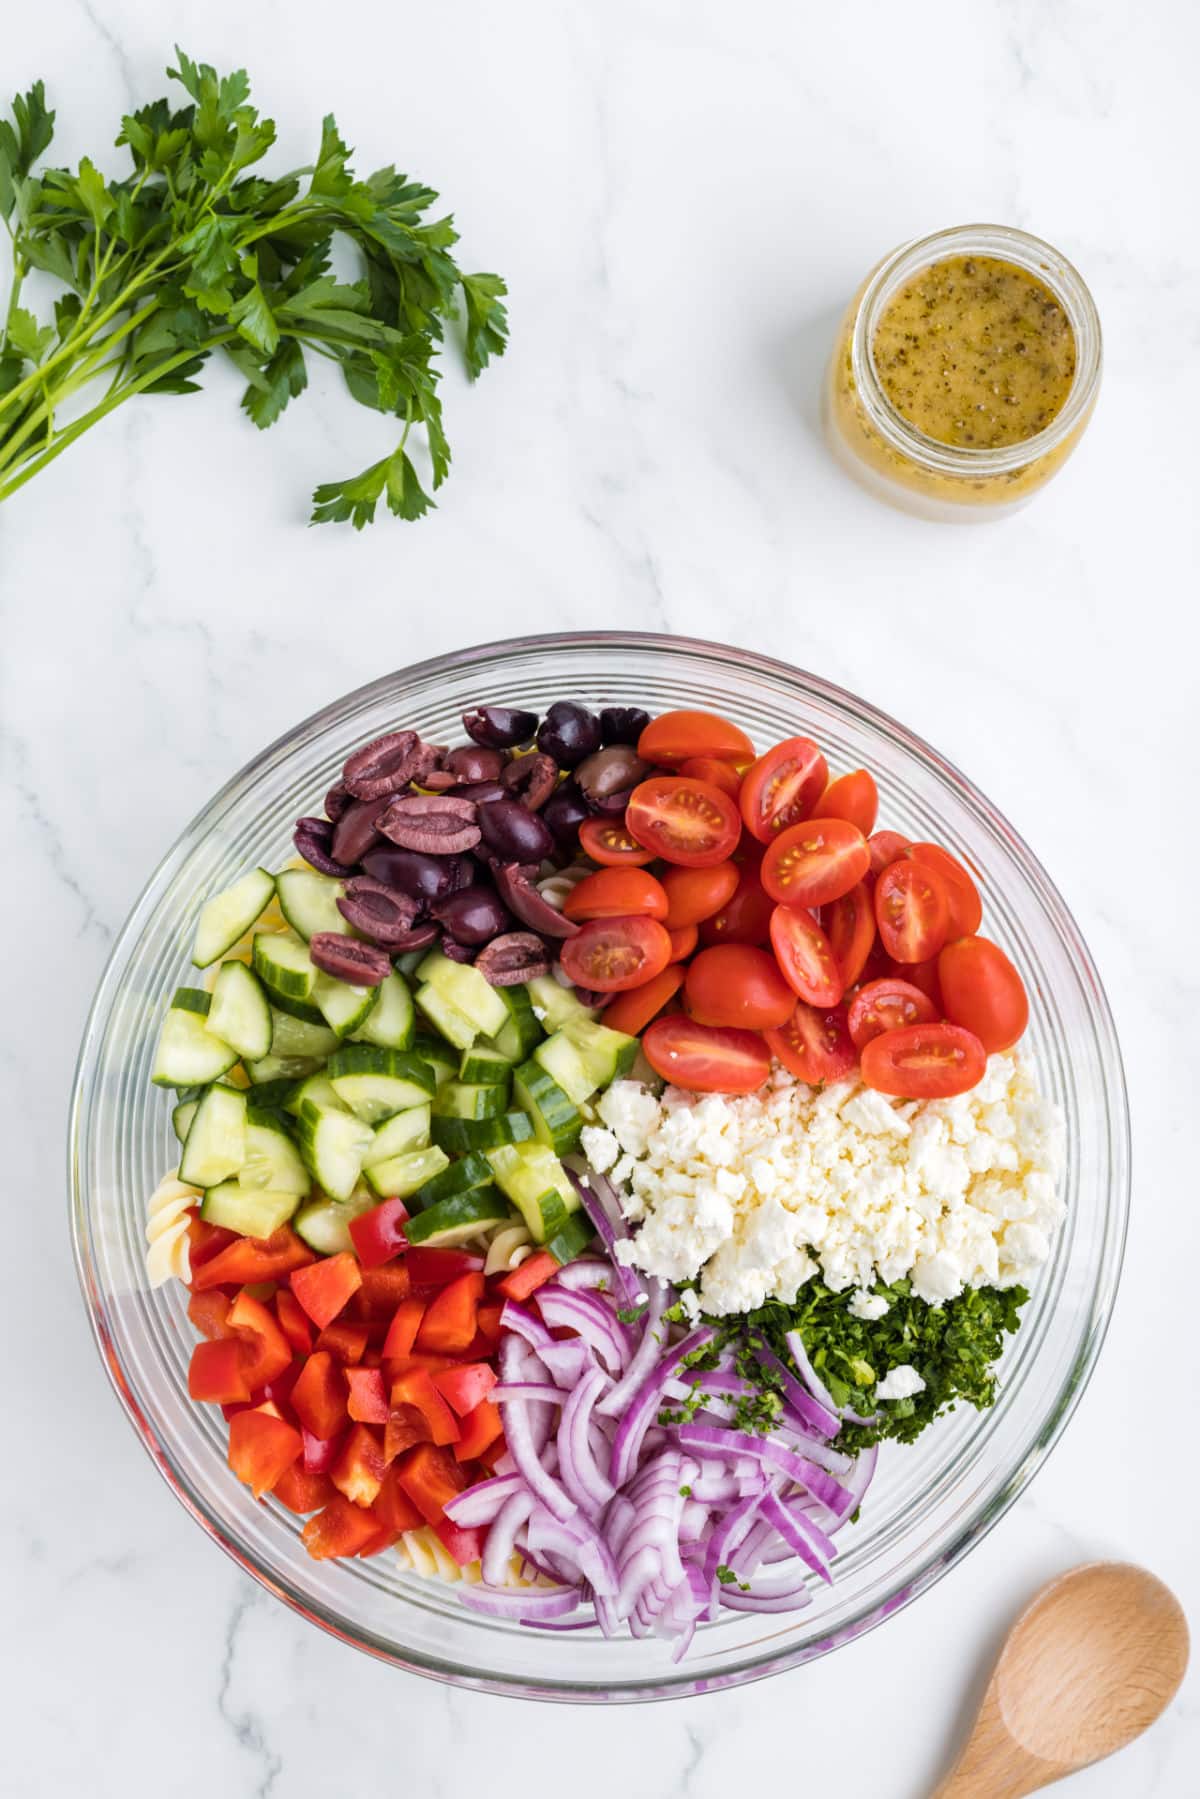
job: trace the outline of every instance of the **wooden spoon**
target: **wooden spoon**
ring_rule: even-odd
[[[1188,1659],[1188,1631],[1182,1608],[1167,1587],[1147,1570],[1121,1563],[1098,1563],[1077,1567],[1044,1587],[1020,1616],[1008,1636],[963,1753],[932,1799],[1019,1799],[1115,1752],[1144,1732],[1170,1703],[1181,1683]]]

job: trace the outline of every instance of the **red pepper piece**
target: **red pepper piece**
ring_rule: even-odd
[[[485,1396],[471,1413],[463,1418],[460,1425],[460,1439],[455,1448],[455,1457],[462,1463],[480,1458],[498,1441],[502,1442],[502,1420],[497,1406]]]
[[[444,1518],[433,1526],[438,1537],[460,1567],[466,1567],[480,1560],[487,1533],[485,1529],[459,1527]]]
[[[266,1239],[238,1238],[194,1271],[191,1285],[195,1293],[215,1286],[230,1285],[241,1286],[267,1280],[281,1279],[315,1261],[315,1255],[287,1225],[282,1225]]]
[[[440,1291],[430,1303],[418,1333],[417,1350],[437,1354],[455,1354],[463,1352],[476,1336],[476,1315],[484,1290],[484,1276],[477,1272],[470,1272],[460,1276]]]
[[[436,1287],[446,1285],[464,1273],[481,1271],[483,1266],[482,1258],[460,1250],[418,1247],[409,1249],[407,1257],[408,1272],[414,1287]]]
[[[224,1338],[219,1340],[198,1342],[194,1347],[189,1366],[188,1388],[190,1397],[200,1402],[224,1404],[249,1403],[251,1390],[246,1379],[246,1366],[249,1356],[244,1344],[236,1338]]]
[[[295,1352],[300,1355],[306,1355],[312,1350],[314,1337],[312,1325],[290,1289],[282,1288],[276,1292],[274,1303],[280,1327]]]
[[[461,1433],[455,1415],[435,1386],[428,1371],[418,1368],[406,1372],[393,1381],[391,1391],[391,1404],[395,1408],[407,1405],[415,1408],[427,1423],[429,1439],[436,1445],[442,1446],[458,1442]]]
[[[400,1486],[396,1467],[389,1467],[383,1481],[380,1491],[372,1505],[372,1510],[382,1528],[400,1533],[420,1527],[424,1521],[421,1514]]]
[[[372,1319],[390,1320],[398,1306],[411,1293],[411,1278],[405,1261],[393,1261],[385,1266],[376,1268],[362,1267],[362,1286],[357,1297],[358,1304],[363,1308],[363,1316]]]
[[[446,1449],[432,1444],[422,1444],[409,1452],[396,1466],[398,1484],[428,1523],[436,1525],[443,1520],[445,1504],[468,1485],[467,1477]]]
[[[369,1336],[368,1326],[361,1324],[354,1324],[343,1320],[329,1326],[320,1332],[317,1341],[317,1349],[331,1353],[341,1363],[348,1365],[360,1362],[366,1350]]]
[[[382,1354],[385,1359],[407,1357],[412,1351],[426,1309],[424,1300],[414,1297],[405,1299],[398,1306],[382,1347]]]
[[[431,1441],[430,1427],[423,1415],[415,1406],[406,1403],[390,1408],[384,1434],[384,1460],[389,1466],[401,1454],[420,1443]]]
[[[381,1553],[394,1546],[399,1539],[400,1532],[380,1528],[357,1553],[360,1559],[366,1559]]]
[[[327,1351],[317,1350],[309,1357],[291,1392],[290,1403],[300,1423],[313,1437],[324,1440],[335,1438],[347,1423],[346,1382],[342,1370]]]
[[[301,1451],[301,1434],[283,1420],[261,1409],[240,1411],[230,1422],[228,1462],[234,1473],[250,1487],[256,1500],[271,1490],[287,1469],[296,1461]]]
[[[187,1309],[188,1318],[199,1334],[208,1339],[216,1340],[233,1334],[228,1324],[228,1318],[231,1302],[227,1295],[215,1288],[206,1292],[192,1294]]]
[[[397,1198],[389,1198],[350,1221],[349,1230],[360,1263],[365,1270],[380,1267],[408,1249],[408,1244],[403,1228],[410,1215],[403,1201]]]
[[[337,1494],[321,1511],[308,1520],[301,1534],[309,1556],[318,1560],[356,1555],[362,1547],[378,1534],[379,1524],[373,1513]]]
[[[317,1437],[302,1425],[301,1429],[303,1466],[306,1472],[317,1474],[327,1474],[333,1466],[341,1447],[341,1435],[325,1439]]]
[[[503,1308],[503,1303],[487,1300],[478,1309],[476,1322],[478,1333],[493,1347],[498,1347],[501,1334],[500,1318]]]
[[[228,1312],[227,1325],[247,1346],[251,1356],[246,1369],[246,1377],[255,1392],[282,1373],[290,1364],[293,1358],[292,1347],[279,1327],[274,1314],[263,1302],[243,1290],[235,1299]]]
[[[235,1232],[208,1223],[193,1212],[189,1219],[188,1229],[189,1251],[189,1265],[192,1273],[222,1250],[239,1239]]]
[[[389,1416],[388,1397],[383,1374],[379,1368],[356,1367],[348,1369],[345,1376],[349,1389],[348,1410],[351,1420],[371,1424],[386,1424]]]
[[[496,1289],[508,1299],[521,1303],[558,1272],[560,1265],[554,1256],[546,1251],[540,1251],[531,1256],[496,1283]]]
[[[330,1474],[333,1483],[345,1497],[360,1505],[369,1506],[378,1494],[386,1471],[383,1448],[379,1436],[364,1424],[354,1424],[349,1432]]]
[[[433,1384],[459,1417],[464,1418],[473,1411],[497,1383],[497,1374],[487,1363],[476,1363],[458,1366],[432,1375]]]
[[[300,1461],[287,1468],[272,1489],[274,1497],[294,1512],[301,1514],[312,1513],[329,1503],[335,1496],[336,1490],[325,1475],[307,1470]]]
[[[290,1278],[292,1290],[302,1307],[320,1330],[332,1323],[361,1285],[361,1274],[355,1258],[348,1252],[343,1251],[295,1271]]]

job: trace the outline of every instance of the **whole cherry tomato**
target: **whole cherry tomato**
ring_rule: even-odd
[[[607,866],[586,877],[570,891],[562,908],[564,916],[576,922],[599,918],[634,916],[644,916],[666,921],[668,909],[668,897],[661,883],[644,869],[632,867]]]
[[[680,764],[678,772],[682,775],[705,781],[723,790],[736,800],[741,786],[741,777],[733,763],[710,756],[697,756],[689,758]]]
[[[600,992],[616,992],[642,985],[666,969],[670,956],[670,939],[664,925],[644,916],[594,920],[584,924],[576,934],[562,943],[560,958],[563,969],[576,985]]]
[[[706,944],[729,942],[765,944],[769,941],[769,927],[774,904],[762,887],[756,866],[745,865],[740,869],[737,887],[731,899],[714,915],[701,922],[700,940]]]
[[[635,1036],[640,1034],[655,1016],[668,1004],[683,985],[685,974],[683,966],[673,964],[639,987],[619,993],[604,1010],[603,1022],[609,1028]]]
[[[868,839],[873,831],[878,810],[878,790],[873,776],[866,769],[859,769],[835,779],[820,797],[812,816],[824,818],[839,818],[854,824]]]
[[[698,927],[694,923],[672,929],[667,928],[671,943],[671,963],[683,961],[690,957],[697,946],[699,939]]]
[[[1004,951],[988,939],[968,935],[943,947],[937,963],[946,1018],[972,1032],[990,1054],[1009,1049],[1024,1033],[1029,1019],[1029,1001],[1022,978]]]
[[[805,737],[795,737],[778,744],[755,762],[743,778],[739,799],[743,819],[750,833],[761,842],[768,842],[786,828],[809,818],[827,783],[829,767],[816,743]]]
[[[986,1069],[986,1051],[977,1037],[960,1026],[939,1022],[919,1024],[887,1032],[870,1040],[860,1054],[863,1082],[879,1092],[898,1097],[920,1099],[956,1096],[975,1087]]]
[[[687,709],[668,712],[658,716],[643,730],[638,745],[638,755],[646,762],[663,766],[677,766],[687,760],[698,757],[712,757],[724,762],[747,764],[754,760],[754,746],[744,732],[730,721],[712,713]]]
[[[670,929],[701,922],[721,910],[734,895],[739,881],[739,870],[733,862],[723,862],[703,867],[674,867],[664,870],[660,880],[667,896],[668,908],[664,921]]]
[[[857,827],[841,819],[811,820],[790,827],[771,843],[763,859],[761,877],[764,888],[776,901],[798,907],[824,906],[849,892],[868,872],[870,854],[867,842]]]
[[[689,965],[684,990],[685,1004],[692,1017],[705,1024],[759,1030],[782,1025],[794,1009],[797,997],[770,952],[748,945],[727,944],[704,949]]]
[[[897,832],[889,830],[879,830],[869,837],[870,860],[869,871],[871,878],[876,878],[886,867],[903,856],[911,847],[910,841]]]
[[[676,776],[651,777],[633,789],[626,811],[625,823],[631,835],[647,849],[669,862],[689,867],[703,867],[726,861],[740,837],[741,823],[736,806],[728,794],[704,782]]]
[[[762,1086],[770,1071],[770,1054],[763,1038],[752,1031],[707,1026],[681,1013],[657,1018],[642,1035],[642,1050],[653,1069],[664,1079],[688,1090],[746,1094]]]

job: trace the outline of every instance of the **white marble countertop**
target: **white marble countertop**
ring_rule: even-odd
[[[363,465],[386,430],[323,383],[264,440],[238,416],[234,379],[218,372],[197,398],[135,404],[42,475],[0,514],[0,595],[4,604],[3,803],[10,872],[5,1077],[9,1251],[0,1264],[0,1327],[10,1398],[2,1483],[7,1642],[5,1790],[19,1795],[301,1796],[393,1785],[422,1799],[624,1793],[708,1799],[789,1773],[804,1788],[917,1799],[931,1786],[1004,1625],[1042,1578],[1086,1558],[1144,1559],[1195,1609],[1200,1593],[1194,1405],[1198,1034],[1176,953],[1196,949],[1197,419],[1200,414],[1200,270],[1193,228],[1197,12],[1183,0],[1134,11],[1115,0],[846,7],[670,0],[434,6],[176,0],[169,27],[137,0],[42,0],[5,23],[4,91],[44,74],[60,111],[62,152],[108,158],[120,111],[161,91],[172,39],[221,67],[244,62],[282,132],[276,167],[305,160],[322,112],[332,108],[365,168],[393,159],[437,183],[459,220],[467,266],[501,269],[512,285],[513,352],[476,390],[445,382],[456,469],[436,515],[416,526],[305,530],[305,497],[313,481]],[[307,1627],[237,1573],[174,1503],[123,1421],[94,1352],[75,1285],[62,1192],[64,1120],[78,1034],[110,941],[146,875],[209,792],[293,721],[384,669],[507,631],[606,625],[686,631],[770,651],[855,688],[943,747],[1017,822],[1062,887],[1096,953],[1123,1036],[1134,1114],[1136,1189],[1127,1270],[1108,1346],[1075,1422],[1032,1490],[957,1572],[876,1634],[793,1676],[702,1701],[592,1714],[468,1695],[388,1671]],[[977,216],[1036,229],[1073,257],[1097,294],[1109,357],[1100,408],[1081,451],[1053,488],[1015,519],[972,531],[926,525],[884,509],[844,480],[816,437],[814,396],[836,313],[869,264],[900,239]],[[1200,1766],[1200,1685],[1194,1675],[1168,1716],[1126,1756],[1077,1778],[1080,1799],[1187,1799]]]

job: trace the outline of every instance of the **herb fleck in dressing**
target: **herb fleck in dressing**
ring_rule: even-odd
[[[898,289],[882,313],[872,342],[872,358],[879,381],[894,409],[912,425],[934,441],[962,448],[991,449],[1025,442],[1045,429],[1062,410],[1077,371],[1075,335],[1063,305],[1051,289],[1029,271],[998,257],[962,254],[931,263]]]

